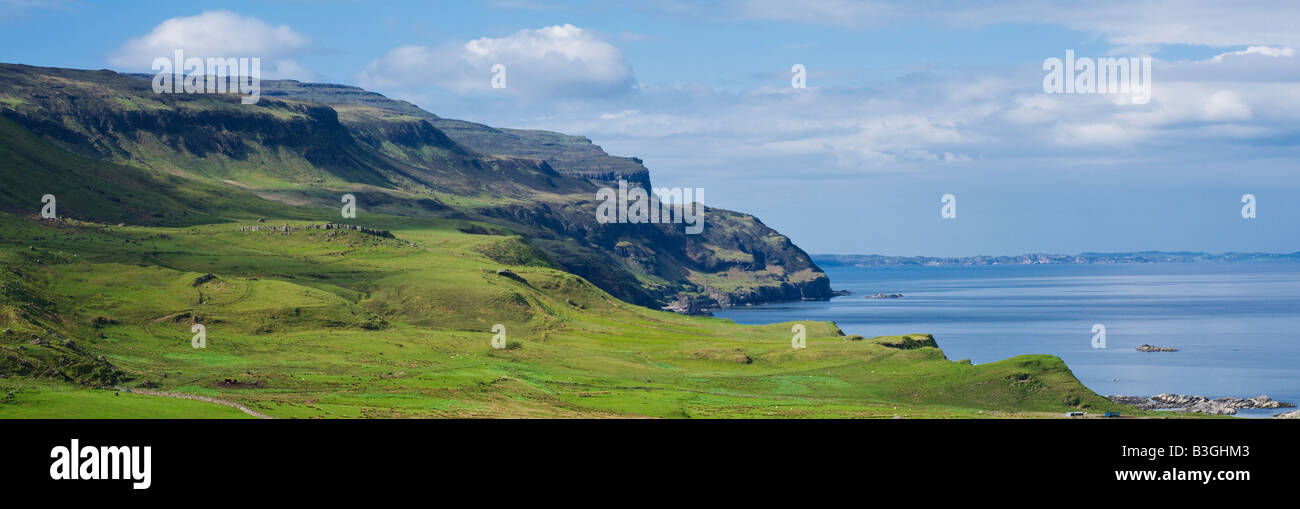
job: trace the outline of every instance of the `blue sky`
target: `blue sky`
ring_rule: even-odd
[[[612,154],[642,157],[656,186],[704,187],[709,205],[754,213],[810,252],[945,256],[1034,252],[1177,250],[1290,252],[1300,250],[1300,121],[1300,6],[1276,2],[994,2],[802,0],[796,3],[765,0],[606,2],[515,1],[475,2],[234,1],[208,11],[178,2],[100,2],[0,0],[0,61],[63,67],[147,71],[151,60],[181,46],[192,56],[261,56],[266,76],[359,85],[418,104],[433,113],[506,127],[547,129],[588,136]],[[1044,58],[1063,58],[1067,49],[1088,57],[1152,57],[1152,101],[1137,105],[1116,96],[1047,94],[1042,88]],[[508,88],[490,89],[491,63],[507,65]],[[1248,192],[1259,199],[1256,219],[1242,219],[1240,197]],[[957,219],[940,218],[940,195],[957,195]],[[797,63],[807,68],[807,89],[792,89],[790,68]]]

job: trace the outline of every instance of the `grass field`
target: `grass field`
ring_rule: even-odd
[[[524,259],[508,267],[485,256],[514,237],[464,234],[449,221],[387,217],[382,222],[396,239],[346,230],[240,231],[240,227],[305,226],[301,221],[234,222],[190,227],[129,227],[0,215],[3,298],[0,305],[2,367],[0,417],[157,417],[248,418],[237,409],[199,401],[122,393],[110,388],[147,387],[240,403],[272,417],[656,417],[679,418],[778,417],[1052,417],[1073,409],[1125,411],[1083,387],[1057,357],[1032,355],[981,365],[948,361],[940,349],[891,338],[845,338],[832,323],[806,321],[807,349],[791,348],[792,323],[747,326],[720,319],[677,315],[622,303],[579,277]],[[206,327],[206,348],[193,348],[191,326],[197,323]],[[507,349],[492,348],[495,324],[505,326]],[[216,278],[196,284],[207,273]]]
[[[1022,356],[983,365],[949,361],[924,330],[883,338],[845,337],[833,323],[805,321],[807,348],[792,348],[792,323],[750,326],[719,319],[678,315],[647,308],[723,292],[718,303],[830,296],[830,281],[792,241],[749,214],[709,208],[706,228],[695,236],[664,224],[603,224],[595,219],[593,195],[613,175],[642,183],[649,178],[639,159],[610,156],[585,138],[538,131],[507,131],[451,120],[357,89],[267,81],[279,94],[251,106],[224,95],[154,94],[146,81],[117,73],[0,64],[0,322],[0,417],[669,417],[1056,417],[1068,410],[1129,412],[1086,389],[1055,356]],[[360,214],[349,223],[386,232],[320,227],[338,219],[344,194],[352,194]],[[45,195],[57,196],[57,220],[38,217]]]

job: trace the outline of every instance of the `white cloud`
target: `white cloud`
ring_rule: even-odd
[[[1156,77],[1157,81],[1206,82],[1300,82],[1300,58],[1296,58],[1292,49],[1288,47],[1284,48],[1254,46],[1246,50],[1226,52],[1207,59],[1159,63],[1159,72]]]
[[[1203,115],[1206,120],[1216,121],[1229,120],[1244,120],[1250,118],[1251,110],[1237,93],[1227,90],[1221,90],[1212,94],[1205,103],[1203,110]]]
[[[1203,41],[1235,41],[1218,56],[1179,61],[1153,59],[1153,94],[1149,104],[1134,105],[1128,96],[1096,94],[1045,94],[1040,60],[1013,67],[930,65],[890,80],[821,80],[807,89],[792,89],[783,71],[747,90],[722,79],[669,83],[636,83],[619,50],[589,51],[588,45],[608,45],[590,34],[570,34],[568,46],[539,30],[436,47],[400,47],[377,61],[363,74],[363,85],[410,99],[441,115],[508,127],[544,129],[588,136],[612,154],[643,157],[659,183],[716,185],[731,181],[758,182],[820,177],[966,175],[985,169],[1039,173],[1069,172],[1073,168],[1115,169],[1139,165],[1173,170],[1227,161],[1235,163],[1294,153],[1300,125],[1300,64],[1286,30],[1272,30],[1278,23],[1253,21]],[[1013,2],[994,12],[964,4],[943,4],[972,17],[964,22],[953,13],[939,23],[980,24],[1043,21],[1094,32],[1123,50],[1180,40],[1173,25],[1221,26],[1192,1],[1189,14],[1167,6],[1168,19],[1153,21],[1150,2],[1135,6],[1132,19],[1101,23],[1121,16],[1112,3],[1097,3],[1097,13],[1065,3],[1046,10]],[[851,26],[898,24],[899,18],[937,12],[908,4],[808,0],[806,8],[782,10],[760,2],[731,4],[738,16]],[[498,58],[509,67],[509,91],[525,100],[504,100],[490,88],[490,67]],[[1227,20],[1263,16],[1249,1],[1242,12],[1220,13]],[[588,69],[597,59],[616,71],[597,74]],[[1143,22],[1150,22],[1155,35],[1135,36]],[[708,18],[712,7],[699,7],[690,16]],[[562,34],[578,28],[549,27]],[[546,93],[547,101],[526,100]]]
[[[634,116],[640,113],[638,110],[632,109],[628,109],[613,113],[602,113],[599,117],[604,120],[625,119]]]
[[[1018,68],[975,68],[904,76],[891,81],[855,87],[808,88],[762,87],[742,92],[697,84],[640,86],[632,95],[616,100],[568,100],[521,110],[493,107],[476,113],[477,120],[586,135],[614,154],[642,156],[658,178],[683,180],[708,175],[713,178],[780,179],[798,175],[857,175],[970,168],[980,165],[1041,170],[1063,168],[1062,159],[1079,166],[1114,167],[1117,150],[1171,166],[1183,161],[1249,157],[1259,141],[1295,135],[1300,118],[1300,81],[1280,79],[1297,60],[1278,50],[1274,57],[1257,50],[1216,60],[1169,62],[1155,60],[1153,100],[1147,105],[1134,105],[1125,96],[1097,94],[1045,94],[1041,88],[1042,72],[1035,65]],[[528,112],[545,110],[545,116],[529,117]]]
[[[1003,113],[1005,119],[1013,124],[1042,124],[1049,123],[1059,118],[1062,98],[1057,95],[1051,95],[1039,93],[1023,93],[1012,98],[1013,106]]]
[[[1277,48],[1265,46],[1251,46],[1244,50],[1221,54],[1213,57],[1214,61],[1219,62],[1223,61],[1224,57],[1228,55],[1248,55],[1255,54],[1273,57],[1290,57],[1294,56],[1294,49],[1289,47],[1281,48]]]
[[[1056,143],[1062,146],[1073,146],[1078,147],[1128,145],[1141,140],[1146,135],[1138,130],[1131,127],[1114,123],[1080,123],[1062,122],[1054,127],[1052,132]]]
[[[497,63],[505,66],[505,88],[499,92],[526,97],[585,97],[613,95],[631,90],[635,82],[630,67],[619,49],[591,33],[573,25],[565,24],[533,30],[523,30],[509,36],[497,38],[484,37],[463,43],[450,43],[435,47],[405,46],[397,48],[371,63],[360,75],[359,80],[363,87],[389,91],[404,97],[416,97],[433,87],[458,93],[499,91],[492,88],[493,68]]]
[[[936,23],[951,26],[981,26],[1003,24],[1044,23],[1097,34],[1115,45],[1134,47],[1168,44],[1189,44],[1221,47],[1254,44],[1274,44],[1300,46],[1300,27],[1294,21],[1300,18],[1300,3],[1262,0],[1245,0],[1228,3],[1206,0],[1104,0],[1082,3],[1072,0],[1015,0],[1000,2],[953,2],[942,0],[802,0],[797,8],[790,8],[786,0],[732,0],[727,9],[732,17],[743,19],[776,20],[852,28],[873,28],[900,22]]]
[[[262,58],[263,79],[289,78],[308,80],[315,78],[313,74],[291,58],[307,50],[312,45],[308,38],[285,25],[273,26],[257,18],[244,16],[228,11],[204,11],[199,15],[166,19],[146,34],[128,41],[110,53],[108,63],[122,69],[134,71],[149,70],[155,58],[171,58],[176,50],[182,50],[186,57],[211,58]]]
[[[737,2],[733,7],[737,15],[743,18],[792,21],[817,24],[824,24],[851,27],[869,27],[878,26],[892,19],[906,14],[906,7],[885,2],[876,2],[852,0],[817,0],[800,2],[799,8],[790,8],[790,3],[777,0],[751,0]]]

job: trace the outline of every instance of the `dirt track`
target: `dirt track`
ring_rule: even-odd
[[[238,403],[209,397],[180,393],[156,391],[145,389],[130,389],[131,393],[156,396],[186,399],[207,402],[235,408],[251,416],[263,419],[274,419],[274,417],[258,412]]]

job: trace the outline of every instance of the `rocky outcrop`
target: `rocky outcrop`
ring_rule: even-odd
[[[875,338],[873,341],[877,344],[891,348],[909,350],[927,347],[938,347],[937,343],[931,335],[927,334],[915,334],[897,337],[885,337]]]
[[[505,277],[522,283],[527,283],[527,280],[515,273],[507,269],[498,269],[495,273],[499,276]]]
[[[1152,410],[1156,408],[1154,404],[1148,397],[1119,395],[1111,395],[1106,397],[1113,402],[1124,405],[1136,407],[1145,410]]]
[[[700,296],[684,295],[680,295],[677,300],[673,301],[667,305],[662,307],[663,310],[689,315],[708,316],[712,316],[708,309],[716,309],[716,303],[713,299]]]
[[[813,280],[805,282],[783,282],[773,285],[727,291],[723,291],[710,287],[705,289],[709,296],[714,302],[714,307],[730,307],[752,305],[786,301],[815,300],[828,300],[831,296],[829,279],[823,275]]]
[[[458,143],[482,153],[508,155],[540,159],[562,174],[608,183],[622,179],[649,187],[650,183],[649,171],[639,158],[612,156],[586,137],[546,131],[497,128],[465,121],[441,118],[430,119],[430,122]]]
[[[1297,410],[1288,412],[1277,414],[1273,417],[1283,419],[1300,419],[1300,410]]]
[[[776,282],[770,285],[726,291],[710,287],[704,287],[705,295],[682,293],[662,309],[685,314],[709,315],[708,311],[730,307],[745,306],[781,302],[808,300],[826,300],[830,298],[829,279],[823,275],[813,280],[805,282]]]
[[[1181,395],[1165,393],[1147,398],[1132,396],[1107,396],[1111,401],[1135,407],[1141,410],[1167,410],[1214,415],[1235,415],[1239,409],[1272,409],[1294,407],[1294,404],[1273,400],[1265,395],[1249,398],[1224,397],[1213,399],[1204,396],[1190,395]]]
[[[514,229],[526,237],[541,239],[535,243],[565,270],[586,278],[620,299],[650,307],[699,310],[801,300],[828,300],[832,295],[829,279],[804,251],[751,215],[707,207],[703,220],[705,227],[701,234],[686,234],[682,224],[645,223],[636,224],[596,222],[597,201],[584,200],[573,202],[496,207],[481,211],[488,221],[506,220],[524,227]],[[606,260],[614,262],[624,270],[610,271]],[[658,279],[668,283],[643,285],[645,279]],[[579,243],[550,242],[560,236]],[[690,295],[690,300],[682,301],[682,294]],[[633,275],[651,276],[637,280]]]

